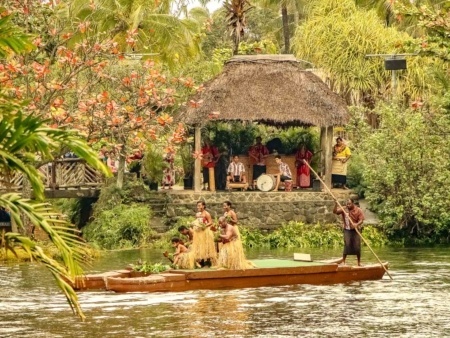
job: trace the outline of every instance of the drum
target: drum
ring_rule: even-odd
[[[257,180],[257,188],[261,191],[266,192],[270,191],[274,189],[276,185],[276,179],[274,175],[264,174],[263,174],[259,176]]]

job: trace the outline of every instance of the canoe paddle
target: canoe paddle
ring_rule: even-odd
[[[342,206],[329,188],[325,183],[309,164],[306,160],[303,162],[307,165],[317,178],[320,181],[337,204],[339,208],[341,208],[353,227],[357,233],[367,246],[373,254],[385,271],[392,281],[394,279],[393,278],[388,271],[382,262],[370,246],[366,239],[363,237],[361,233],[357,228],[354,223],[351,219],[348,214]]]

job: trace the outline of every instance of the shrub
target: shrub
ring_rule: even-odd
[[[317,224],[313,225],[292,221],[283,225],[269,234],[265,235],[258,228],[246,227],[240,227],[241,236],[244,246],[249,247],[268,247],[273,249],[288,248],[324,247],[333,248],[343,246],[343,238],[342,229],[334,224]],[[378,247],[387,244],[388,240],[386,234],[376,227],[368,226],[363,231],[363,236],[368,242],[370,246]]]
[[[101,248],[108,249],[115,249],[130,248],[138,246],[144,246],[148,244],[155,233],[150,227],[151,210],[146,206],[133,204],[131,205],[118,205],[109,210],[97,211],[95,220],[87,226],[83,228],[83,232],[85,239],[96,244]]]

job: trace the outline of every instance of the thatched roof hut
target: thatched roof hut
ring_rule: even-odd
[[[293,55],[252,55],[250,56],[235,56],[226,63],[221,74],[204,84],[204,90],[191,97],[191,104],[177,117],[182,121],[191,125],[203,125],[213,118],[224,121],[257,121],[272,125],[287,125],[308,126],[313,125],[321,127],[341,125],[345,124],[348,118],[345,101],[331,91],[321,79],[313,73],[304,69],[301,62],[297,61]]]
[[[313,73],[304,69],[301,63],[292,55],[254,55],[250,56],[235,56],[226,63],[221,74],[204,84],[204,90],[190,98],[190,102],[186,107],[176,118],[180,121],[195,126],[195,152],[201,152],[201,137],[200,128],[212,119],[224,121],[248,121],[261,122],[265,124],[283,126],[316,126],[321,128],[321,165],[320,172],[325,175],[325,182],[331,184],[331,151],[333,139],[333,126],[344,125],[348,119],[346,105],[343,99],[329,89],[323,81]],[[194,187],[196,192],[201,191],[200,178],[200,161],[198,158],[195,162]]]

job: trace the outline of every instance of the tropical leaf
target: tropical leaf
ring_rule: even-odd
[[[0,17],[0,59],[5,58],[9,55],[14,53],[18,54],[33,49],[34,47],[29,38],[22,30],[11,23],[11,15],[7,15],[9,16]],[[0,6],[0,13],[5,10]]]
[[[42,203],[22,198],[18,193],[0,194],[0,206],[10,211],[11,216],[18,228],[25,232],[25,226],[22,220],[21,215],[25,216],[33,225],[45,233],[58,250],[61,258],[61,262],[53,259],[44,253],[43,249],[31,239],[18,233],[6,233],[5,238],[9,247],[19,246],[23,248],[29,255],[31,259],[40,262],[50,270],[58,285],[65,295],[74,313],[84,318],[76,294],[69,283],[74,283],[75,276],[82,274],[81,263],[89,263],[89,256],[87,255],[85,242],[80,238],[78,232],[75,227],[68,223],[63,215],[53,210],[52,206],[47,203]]]
[[[0,125],[0,138],[1,142],[0,151],[0,167],[1,171],[7,173],[16,172],[20,172],[25,175],[30,182],[36,198],[43,199],[44,188],[39,174],[34,165],[39,161],[46,161],[53,160],[55,155],[62,147],[66,147],[75,153],[79,157],[84,159],[92,166],[106,175],[110,175],[110,171],[106,167],[97,157],[96,152],[91,149],[85,142],[79,138],[75,131],[71,131],[49,128],[42,119],[36,116],[27,116],[19,111],[12,113],[4,113]]]

